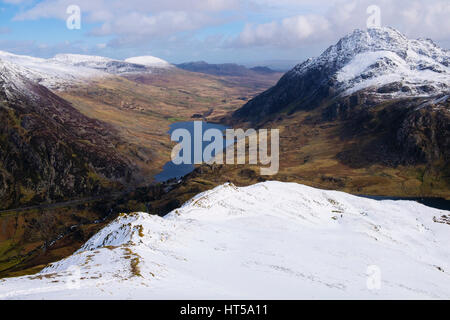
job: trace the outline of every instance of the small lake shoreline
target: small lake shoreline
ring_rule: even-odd
[[[446,200],[445,198],[433,197],[412,197],[390,196],[378,196],[359,194],[354,194],[355,196],[380,201],[386,200],[401,201],[414,201],[433,208],[443,210],[450,211],[450,200]],[[163,183],[174,179],[177,180],[183,178],[195,169],[195,164],[187,164],[175,165],[170,159],[164,166],[161,172],[154,176],[155,183]],[[202,134],[209,129],[217,129],[224,131],[229,128],[227,125],[215,122],[207,122],[198,120],[196,121],[191,121],[175,122],[171,124],[167,133],[170,136],[175,129],[185,129],[189,131],[192,136],[194,136],[194,122],[202,122]],[[224,147],[228,143],[224,136]],[[202,149],[204,149],[207,144],[203,143]],[[194,163],[193,158],[191,163]],[[192,143],[192,150],[194,145]]]
[[[163,166],[163,170],[156,175],[154,177],[155,182],[164,182],[173,179],[179,179],[192,172],[195,168],[193,155],[192,153],[191,164],[184,164],[176,165],[170,160]],[[171,124],[169,128],[168,135],[170,136],[175,130],[180,129],[184,129],[188,130],[191,135],[191,137],[195,137],[194,126],[194,122],[202,122],[202,137],[206,130],[212,129],[217,129],[223,132],[230,127],[223,124],[212,122],[206,122],[198,120],[199,121],[192,121],[176,122]],[[202,141],[202,152],[209,143],[209,142]],[[224,135],[223,141],[224,149],[228,144]],[[191,150],[194,150],[194,145],[195,141],[192,138],[191,145]]]

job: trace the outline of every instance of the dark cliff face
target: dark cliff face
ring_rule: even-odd
[[[405,153],[413,158],[422,160],[424,162],[442,161],[448,167],[450,164],[450,100],[440,105],[426,106],[418,110],[413,111],[406,116],[403,121],[397,132],[396,141]]]
[[[359,92],[343,100],[331,104],[323,110],[321,122],[338,122],[344,124],[341,136],[342,141],[359,140],[358,144],[346,151],[339,154],[338,157],[343,163],[352,167],[363,167],[378,163],[389,166],[426,164],[448,170],[450,165],[450,100],[445,100],[435,104],[436,98],[424,98],[402,99],[379,103],[367,100],[363,93]]]
[[[276,85],[253,99],[247,103],[233,114],[233,119],[245,119],[255,124],[269,118],[273,115],[282,112],[292,113],[299,110],[310,110],[320,105],[325,99],[334,95],[335,93],[333,88],[334,80],[328,76],[332,71],[333,67],[316,66],[309,69],[301,75],[297,75],[297,69],[302,67],[300,65],[284,75]]]
[[[0,205],[2,209],[51,201],[99,195],[111,188],[125,185],[133,179],[133,166],[117,153],[115,147],[122,142],[117,138],[113,129],[98,121],[85,117],[64,100],[52,93],[44,87],[28,82],[26,92],[0,90]]]

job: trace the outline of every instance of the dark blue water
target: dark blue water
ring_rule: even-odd
[[[359,196],[375,200],[404,200],[415,201],[430,207],[442,210],[446,210],[450,211],[450,201],[442,198],[418,197],[402,197],[380,196],[357,195]],[[163,182],[175,178],[180,178],[188,174],[194,170],[195,166],[194,164],[183,164],[177,165],[168,159],[168,161],[164,166],[162,171],[154,177],[157,182]],[[191,145],[192,154],[191,163],[194,163],[194,157],[193,153],[194,147],[194,122],[178,122],[171,125],[168,134],[171,135],[173,131],[179,128],[187,129],[190,133],[192,138]],[[223,133],[227,128],[226,126],[212,123],[202,122],[202,136],[205,131],[212,128],[221,130]],[[227,141],[223,136],[223,142],[224,146],[230,146],[234,141]],[[202,152],[206,146],[211,142],[202,142]],[[205,161],[209,159],[204,159]]]
[[[420,203],[429,207],[435,208],[437,209],[450,211],[450,200],[447,200],[443,198],[421,197],[399,197],[379,196],[375,196],[359,195],[359,196],[375,200],[404,200],[415,201]]]
[[[171,125],[168,132],[169,136],[171,135],[174,130],[181,128],[186,129],[190,132],[192,139],[191,144],[192,156],[190,162],[193,164],[181,164],[177,165],[173,163],[170,159],[164,166],[162,171],[154,177],[157,182],[163,182],[175,178],[180,178],[184,176],[193,171],[195,167],[194,162],[194,122],[178,122]],[[224,133],[227,127],[223,125],[205,122],[202,122],[202,137],[206,130],[211,129],[218,129]],[[226,141],[225,136],[223,138],[223,143],[224,147],[229,145],[233,142]],[[205,147],[212,142],[202,142],[202,152]],[[204,159],[205,162],[210,159]]]

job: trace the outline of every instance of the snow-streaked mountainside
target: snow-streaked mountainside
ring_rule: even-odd
[[[267,182],[241,188],[226,184],[198,195],[163,218],[142,213],[122,215],[96,234],[79,250],[68,258],[50,265],[37,275],[0,280],[0,298],[38,299],[61,299],[129,298],[134,299],[186,299],[205,298],[240,299],[361,298],[387,299],[450,298],[450,212],[430,208],[412,201],[377,201],[358,197],[341,192],[321,190],[293,183]]]
[[[74,84],[81,83],[89,79],[105,77],[109,75],[118,75],[130,73],[151,73],[153,68],[167,68],[168,63],[156,63],[152,65],[145,63],[136,63],[112,59],[104,57],[74,54],[59,54],[52,58],[48,59],[37,58],[28,56],[12,54],[4,51],[0,51],[0,61],[5,61],[10,63],[10,68],[14,69],[24,77],[52,89],[59,89]]]
[[[22,91],[26,90],[28,84],[28,80],[24,75],[27,71],[26,69],[16,65],[8,61],[0,60],[0,85],[3,91],[9,99],[14,93],[18,91]]]
[[[348,95],[360,90],[371,88],[377,89],[390,84],[395,84],[395,89],[392,93],[392,88],[386,92],[379,90],[377,94],[397,97],[408,96],[430,95],[450,90],[450,51],[440,48],[431,39],[410,40],[394,28],[385,27],[363,30],[357,30],[341,39],[337,44],[330,47],[320,56],[298,65],[288,74],[292,77],[302,77],[312,69],[326,70],[325,79],[332,79],[336,82],[333,87],[344,95]]]
[[[125,62],[148,66],[151,67],[168,68],[172,67],[172,65],[166,61],[162,59],[152,56],[140,56],[136,57],[133,57],[125,59]]]
[[[77,67],[50,59],[44,59],[27,56],[11,54],[11,53],[0,51],[0,61],[7,63],[9,68],[12,72],[19,73],[28,80],[36,82],[49,88],[58,88],[65,85],[79,83],[90,78],[106,76],[107,74],[94,69],[82,67]]]
[[[151,72],[145,65],[141,64],[137,64],[131,63],[124,61],[116,60],[104,57],[98,56],[93,56],[74,54],[58,54],[51,60],[56,61],[73,66],[80,67],[84,67],[102,71],[111,74],[119,74],[137,72]]]

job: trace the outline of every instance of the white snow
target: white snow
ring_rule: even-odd
[[[54,59],[44,59],[20,55],[17,55],[6,52],[0,51],[0,60],[9,62],[11,68],[15,69],[28,79],[36,82],[49,88],[58,88],[61,86],[79,83],[91,78],[99,77],[103,77],[107,75],[106,73],[90,68],[79,66],[75,66],[58,61]]]
[[[337,81],[336,88],[344,95],[349,95],[360,90],[369,88],[376,89],[388,84],[397,83],[401,84],[402,90],[393,93],[377,94],[381,96],[385,95],[389,98],[407,96],[427,96],[450,91],[450,51],[440,48],[430,40],[426,39],[410,40],[393,28],[372,28],[365,30],[357,30],[343,38],[336,44],[327,49],[322,55],[314,59],[310,59],[297,66],[290,72],[291,76],[302,76],[312,68],[328,70],[330,79],[334,77]]]
[[[401,82],[413,89],[415,85],[419,86],[428,85],[436,87],[437,92],[446,86],[450,83],[450,68],[440,64],[432,62],[428,57],[419,55],[409,49],[407,59],[403,59],[395,53],[390,51],[379,51],[362,53],[357,55],[337,73],[337,80],[344,83],[346,82],[350,88],[346,90],[345,94],[351,94],[360,90],[373,86],[380,87],[383,85],[396,82]],[[439,72],[432,71],[428,69],[421,70],[419,66],[425,62],[430,66],[434,66]],[[375,75],[361,80],[361,76],[369,72]],[[378,63],[381,67],[373,67]]]
[[[124,60],[126,62],[143,65],[151,67],[168,68],[172,66],[171,64],[164,60],[153,56],[139,56],[137,57],[131,57]]]
[[[100,56],[94,56],[74,54],[57,54],[52,60],[64,63],[70,65],[78,67],[85,67],[104,72],[108,74],[121,74],[141,72],[148,73],[152,72],[146,66],[142,65],[136,65],[132,63],[124,61],[118,60],[113,59]]]
[[[163,218],[142,213],[136,213],[119,217],[90,239],[83,247],[70,257],[50,265],[37,275],[0,280],[0,298],[7,299],[297,299],[365,299],[429,299],[450,298],[450,227],[442,216],[449,216],[450,212],[430,208],[412,201],[378,201],[357,197],[341,192],[321,190],[293,183],[267,182],[241,188],[226,184],[198,195]]]
[[[48,59],[37,58],[23,55],[18,55],[2,51],[0,51],[0,60],[10,62],[16,70],[20,71],[25,78],[38,83],[52,89],[63,89],[74,84],[83,83],[92,79],[106,77],[112,75],[120,75],[130,73],[151,73],[153,68],[167,68],[171,66],[167,61],[154,57],[144,57],[130,58],[134,61],[135,58],[137,62],[131,62],[123,61],[100,56],[95,56],[75,54],[57,54],[55,57]]]
[[[50,60],[58,61],[67,64],[73,65],[83,63],[106,63],[111,61],[115,61],[116,60],[110,58],[99,56],[84,55],[78,54],[57,54]]]
[[[345,81],[349,81],[355,78],[365,71],[371,66],[381,59],[385,58],[389,59],[394,63],[399,65],[403,65],[403,61],[394,53],[389,51],[378,51],[374,52],[369,52],[356,55],[354,59],[350,63],[346,65],[338,72],[337,76],[338,81],[344,82]]]

